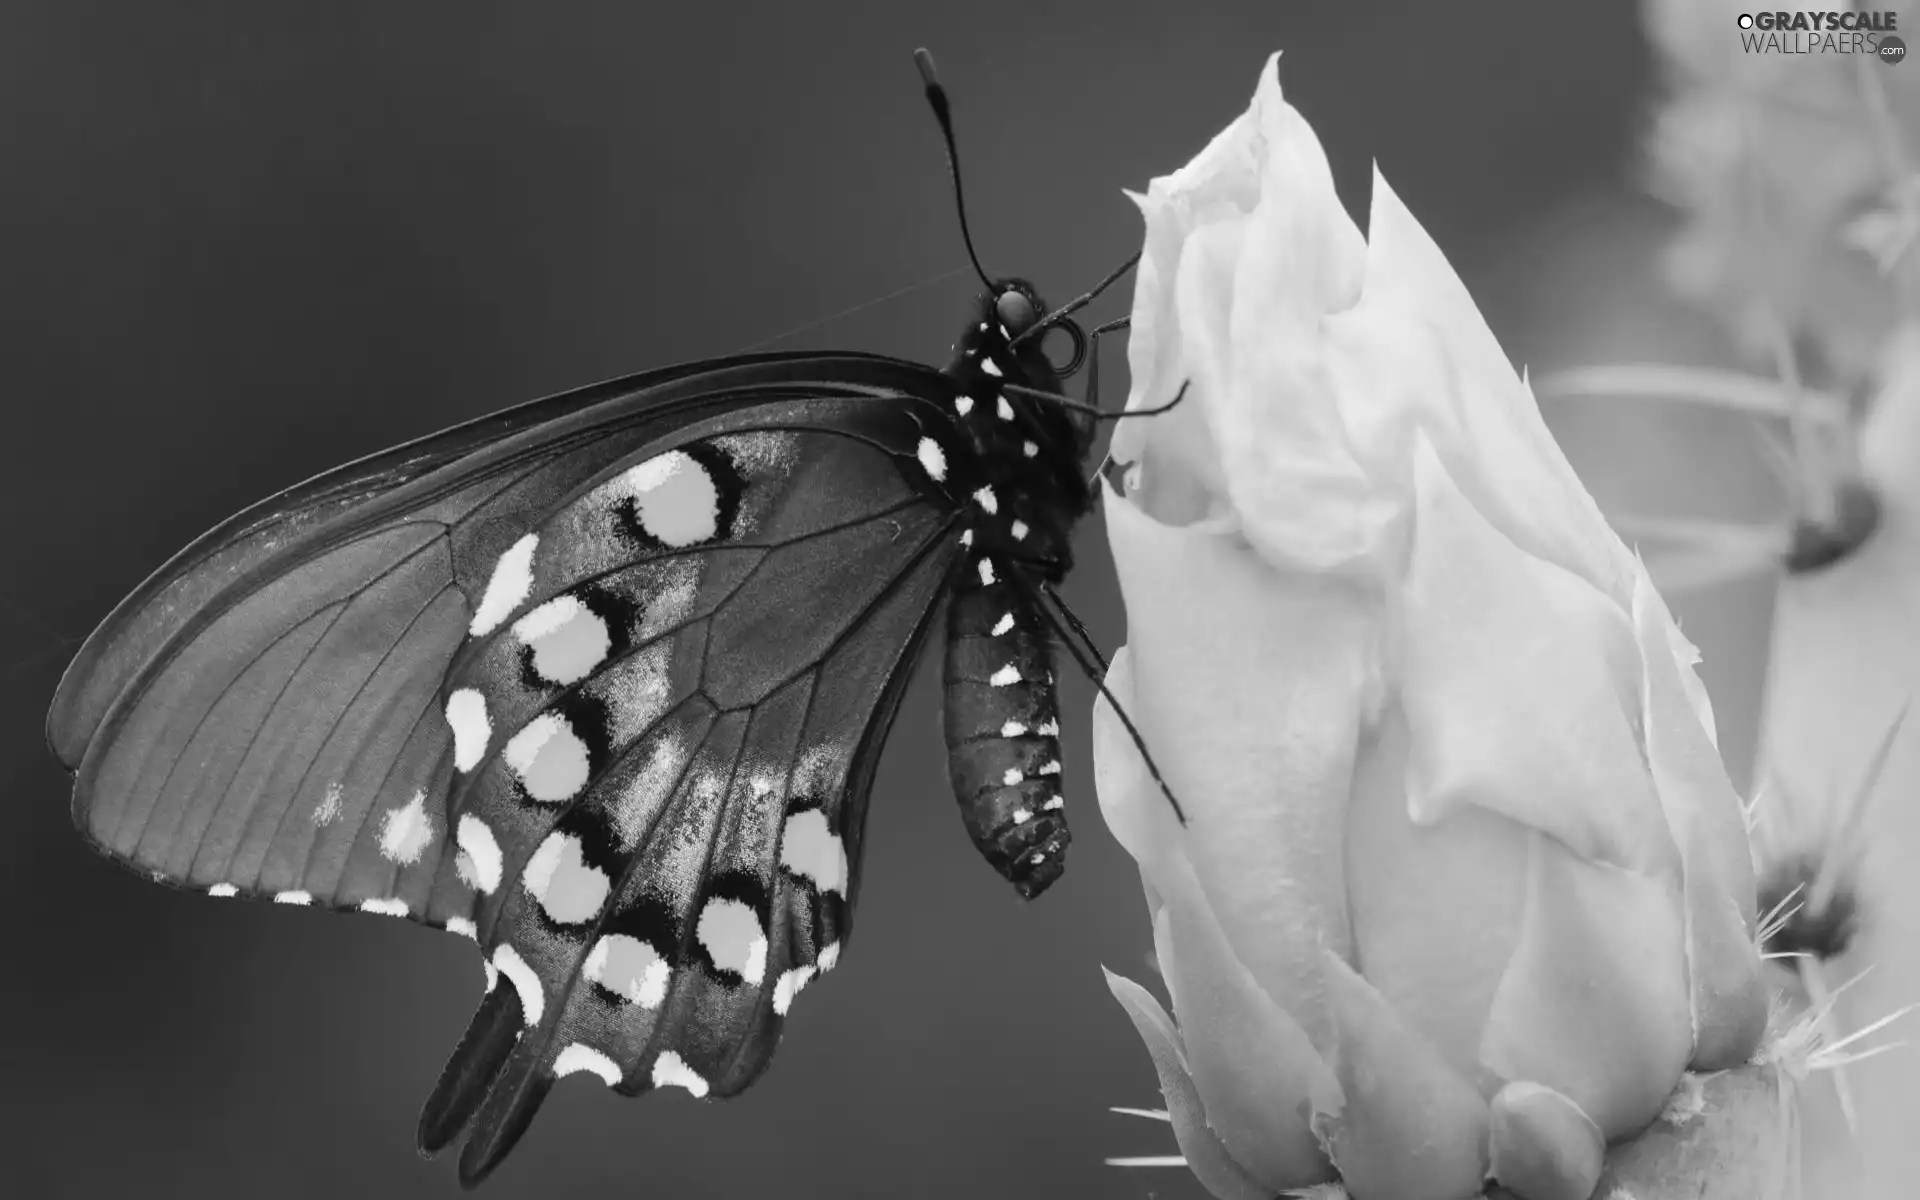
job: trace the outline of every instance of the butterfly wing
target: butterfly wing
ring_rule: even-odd
[[[631,1093],[670,1083],[721,1096],[743,1089],[764,1067],[793,994],[837,957],[855,886],[867,788],[911,664],[957,561],[956,507],[927,466],[926,441],[941,436],[943,376],[893,359],[788,355],[648,376],[567,396],[346,468],[238,517],[175,559],[108,619],[67,673],[50,719],[50,740],[76,773],[75,818],[105,852],[177,884],[402,914],[476,937],[497,979],[422,1119],[422,1145],[443,1144],[475,1117],[462,1177],[481,1177],[509,1150],[554,1078],[584,1069]]]

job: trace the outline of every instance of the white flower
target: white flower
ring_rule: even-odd
[[[1744,1064],[1764,1031],[1751,858],[1739,804],[1719,759],[1695,659],[1639,563],[1609,529],[1542,424],[1537,408],[1437,247],[1377,175],[1367,240],[1340,207],[1317,139],[1281,95],[1271,61],[1248,111],[1188,165],[1137,197],[1148,227],[1132,319],[1133,408],[1162,404],[1187,383],[1189,400],[1166,416],[1125,422],[1114,444],[1130,488],[1105,500],[1131,631],[1109,679],[1188,813],[1181,828],[1110,709],[1097,710],[1100,803],[1116,836],[1140,863],[1174,1020],[1141,987],[1109,977],[1154,1056],[1184,1154],[1218,1196],[1267,1196],[1341,1176],[1355,1200],[1456,1200],[1478,1194],[1488,1173],[1528,1200],[1588,1195],[1607,1141],[1636,1134],[1656,1118],[1684,1072]]]

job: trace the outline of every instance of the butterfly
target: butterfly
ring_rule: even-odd
[[[1071,567],[1070,533],[1095,496],[1085,463],[1100,414],[1095,367],[1082,402],[1061,388],[1119,320],[1086,335],[1069,316],[1134,265],[1051,314],[1027,281],[987,277],[967,232],[948,102],[923,51],[915,55],[945,139],[967,255],[985,285],[946,369],[857,353],[763,353],[658,369],[525,404],[338,468],[247,509],[194,542],[123,600],[85,644],[63,678],[48,718],[49,743],[73,774],[75,823],[103,853],[162,882],[227,895],[400,916],[473,939],[485,954],[488,990],[423,1111],[418,1144],[431,1155],[465,1134],[459,1177],[474,1186],[507,1156],[557,1078],[588,1073],[624,1095],[676,1086],[702,1098],[739,1094],[766,1068],[799,993],[839,961],[857,893],[864,821],[878,758],[925,640],[945,607],[945,727],[951,783],[968,833],[987,861],[1029,899],[1060,878],[1067,849],[1053,635],[1097,676],[1105,663],[1053,589]],[[1056,328],[1072,340],[1072,360],[1056,367],[1040,344]]]

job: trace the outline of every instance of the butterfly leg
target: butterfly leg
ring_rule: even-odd
[[[1097,412],[1100,407],[1098,392],[1099,368],[1099,339],[1104,334],[1130,328],[1130,317],[1116,319],[1095,327],[1089,336],[1087,383],[1083,399],[1084,404]]]
[[[1050,586],[1044,586],[1044,593],[1051,605],[1040,601],[1041,592],[1022,576],[1014,576],[1033,599],[1034,605],[1052,626],[1082,671],[1094,684],[1121,722],[1141,756],[1150,774],[1170,804],[1177,819],[1183,826],[1187,823],[1182,807],[1163,777],[1144,740],[1124,708],[1105,684],[1106,663],[1080,620]],[[1085,641],[1085,649],[1074,639],[1075,632]],[[1088,658],[1089,653],[1099,664],[1099,670]]]

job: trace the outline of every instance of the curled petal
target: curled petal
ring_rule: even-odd
[[[1155,1067],[1177,1141],[1190,1171],[1218,1200],[1267,1200],[1272,1192],[1253,1181],[1231,1157],[1207,1125],[1204,1110],[1186,1068],[1177,1032],[1153,996],[1135,982],[1103,969],[1108,986],[1133,1023],[1144,1042]]]
[[[1234,955],[1209,911],[1193,873],[1182,862],[1169,872],[1170,889],[1155,925],[1156,950],[1179,1022],[1189,1071],[1215,1134],[1251,1176],[1272,1190],[1307,1186],[1330,1179],[1333,1172],[1309,1124],[1313,1112],[1339,1108],[1339,1086],[1298,1024],[1275,1004]]]
[[[1692,1045],[1678,884],[1575,857],[1551,838],[1535,833],[1530,855],[1527,905],[1519,945],[1496,993],[1481,1049],[1482,1061],[1503,1079],[1537,1081],[1561,1093],[1587,1114],[1609,1140],[1637,1131],[1656,1115],[1681,1075]]]
[[[1108,530],[1129,615],[1130,713],[1189,817],[1185,829],[1172,825],[1164,796],[1121,763],[1139,758],[1129,738],[1098,718],[1101,802],[1119,837],[1165,894],[1154,860],[1177,847],[1193,865],[1208,903],[1236,956],[1279,1007],[1295,1018],[1320,1047],[1325,1027],[1317,958],[1322,945],[1344,955],[1349,950],[1341,846],[1358,729],[1376,683],[1376,620],[1366,593],[1340,579],[1279,575],[1233,538],[1159,524],[1108,491],[1106,503]]]
[[[1497,811],[1530,828],[1546,831],[1583,857],[1655,871],[1678,872],[1678,858],[1628,716],[1640,707],[1639,654],[1626,613],[1580,577],[1518,549],[1481,516],[1454,484],[1430,443],[1421,437],[1413,449],[1419,529],[1404,591],[1402,661],[1403,705],[1412,736],[1408,775],[1409,802],[1415,821],[1432,822],[1469,803]]]
[[[1606,1143],[1598,1128],[1572,1101],[1542,1084],[1522,1081],[1505,1085],[1491,1103],[1490,1151],[1491,1175],[1509,1189],[1528,1200],[1589,1200],[1602,1169]]]
[[[1478,1193],[1487,1170],[1487,1107],[1476,1088],[1452,1068],[1367,982],[1331,954],[1323,963],[1335,1029],[1334,1069],[1346,1101],[1340,1111],[1316,1118],[1316,1127],[1323,1131],[1347,1189],[1355,1200],[1460,1200]]]

